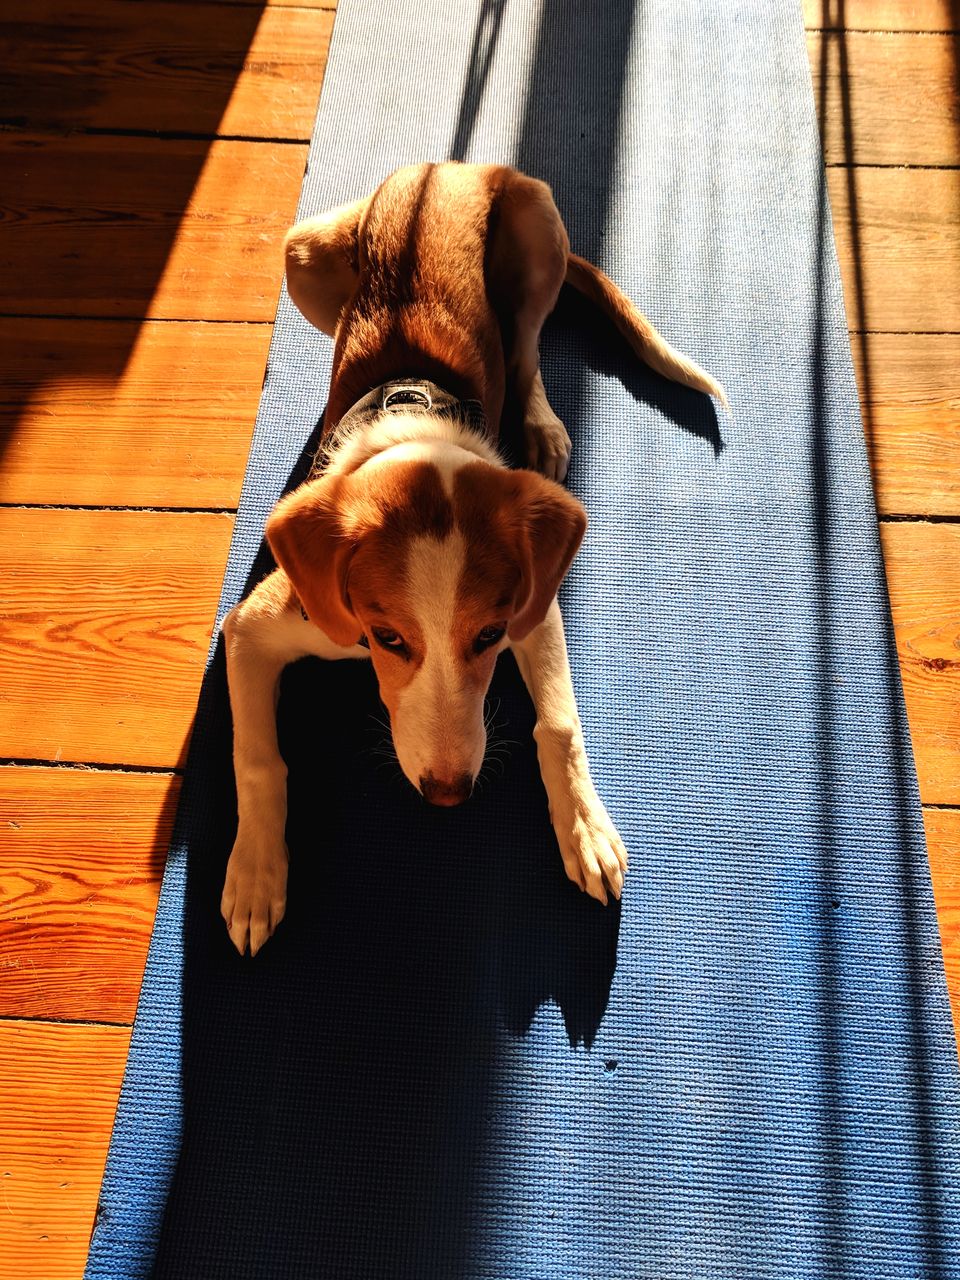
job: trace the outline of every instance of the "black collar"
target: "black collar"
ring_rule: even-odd
[[[480,401],[475,399],[461,400],[432,381],[416,378],[391,380],[371,390],[353,404],[325,437],[312,467],[311,478],[319,474],[343,441],[358,430],[389,413],[411,413],[433,415],[458,422],[485,437],[488,433],[486,418]]]

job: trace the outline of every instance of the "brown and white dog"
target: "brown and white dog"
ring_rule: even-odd
[[[535,705],[537,754],[566,875],[601,903],[621,893],[628,855],[590,779],[556,594],[587,527],[583,507],[561,487],[572,448],[567,432],[548,404],[539,370],[539,334],[565,280],[607,313],[641,359],[668,377],[723,399],[722,389],[692,362],[675,352],[606,276],[570,251],[565,230],[547,185],[504,166],[452,164],[410,166],[393,174],[369,197],[295,226],[286,240],[288,292],[307,319],[336,340],[320,464],[307,482],[278,503],[265,532],[279,567],[227,616],[224,626],[234,738],[239,823],[220,906],[237,951],[256,954],[284,915],[287,879],[286,770],[278,749],[275,716],[280,672],[303,656],[372,659],[402,772],[430,803],[452,806],[468,798],[486,752],[484,702],[498,654],[510,646]],[[518,398],[530,470],[508,470],[494,446],[507,389]]]

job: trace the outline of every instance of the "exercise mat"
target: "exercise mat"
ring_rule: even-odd
[[[642,368],[598,318],[564,302],[543,335],[543,381],[575,444],[569,484],[590,512],[590,531],[562,592],[573,670],[595,780],[632,856],[623,904],[602,908],[565,881],[531,744],[532,713],[511,657],[502,657],[490,698],[497,742],[479,794],[452,811],[428,807],[384,756],[382,714],[369,664],[302,662],[285,675],[279,716],[290,787],[288,918],[255,961],[232,951],[217,909],[236,822],[222,649],[215,643],[201,699],[88,1265],[89,1280],[152,1275],[185,1280],[702,1280],[960,1277],[960,1084],[817,132],[800,5],[791,0],[340,0],[300,212],[305,216],[363,195],[401,163],[452,158],[511,163],[550,182],[576,251],[601,265],[674,343],[725,383],[732,414]],[[282,298],[219,616],[269,567],[260,542],[267,512],[308,463],[328,385],[331,348]]]

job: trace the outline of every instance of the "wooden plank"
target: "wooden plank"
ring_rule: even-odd
[[[808,34],[808,48],[826,160],[831,164],[892,165],[955,165],[960,163],[960,109],[954,39],[947,35],[890,35],[874,33]],[[904,93],[904,85],[923,85],[922,92]]]
[[[960,516],[960,390],[956,377],[960,364],[960,336],[953,334],[852,334],[852,341],[878,505],[881,514]]]
[[[5,672],[0,692],[0,758],[119,763],[167,768],[182,765],[211,632],[233,521],[225,515],[0,509],[0,664]]]
[[[960,525],[899,522],[880,525],[903,683],[922,799],[926,804],[960,805]]]
[[[819,28],[897,32],[902,31],[955,31],[958,26],[950,0],[803,0],[804,23],[810,28]]]
[[[960,1046],[960,811],[925,809],[924,819],[946,974],[956,1036]]]
[[[827,176],[849,324],[853,329],[945,333],[960,331],[960,174],[950,170],[848,169],[831,168]],[[859,227],[859,243],[853,232]]]
[[[0,1215],[0,1250],[4,1274],[26,1280],[79,1280],[83,1272],[129,1041],[128,1028],[0,1022],[0,1061],[3,1065],[0,1095],[0,1184],[4,1211]]]
[[[294,209],[302,171],[300,150],[257,144],[215,142],[192,195],[192,185],[204,157],[204,144],[169,140],[86,138],[47,140],[5,135],[0,148],[20,175],[23,208],[37,216],[20,222],[6,238],[7,252],[0,254],[0,309],[31,314],[142,314],[260,320],[272,318],[279,281],[279,242]],[[958,289],[957,174],[946,171],[830,170],[830,188],[850,304],[856,309],[848,182],[853,174],[867,299],[866,319],[853,315],[854,327],[940,331],[960,330],[960,293]],[[137,189],[136,201],[131,208],[129,190]],[[244,192],[243,206],[231,197]]]
[[[10,193],[6,233],[0,241],[0,313],[257,321],[273,320],[282,276],[282,237],[294,215],[305,165],[306,146],[265,143],[81,136],[58,138],[9,133],[0,135],[0,170],[7,176]]]
[[[0,321],[0,434],[7,440],[0,480],[0,501],[26,503],[232,507],[236,504],[270,336],[269,326],[20,319]],[[853,344],[870,443],[879,508],[883,514],[960,515],[960,398],[954,373],[960,366],[960,337],[954,335],[853,334]]]
[[[236,507],[271,334],[270,325],[21,319],[0,320],[0,437],[4,442],[0,500],[7,503],[203,507]]]
[[[48,139],[0,134],[0,160],[19,180],[19,211],[0,247],[0,312],[46,315],[140,316],[259,321],[273,319],[282,269],[279,245],[295,209],[305,159],[301,148],[260,143],[214,142],[210,147],[191,141],[86,137]],[[958,174],[944,170],[830,169],[829,182],[851,323],[854,328],[944,332],[960,331],[960,235],[958,231]],[[859,313],[850,222],[851,198],[848,181],[854,180],[865,298],[865,320]]]
[[[266,0],[266,7],[279,7],[292,6],[305,8],[326,10],[335,13],[337,6],[337,0]],[[264,6],[264,0],[210,0],[211,3],[220,4],[229,4],[248,5],[260,7]],[[194,0],[171,0],[171,2],[182,3],[192,3]]]
[[[0,965],[3,1016],[130,1023],[134,1015],[178,796],[180,779],[167,775],[6,766],[0,770]]]
[[[46,0],[34,0],[28,8],[8,8],[0,28],[0,63],[6,68],[0,99],[0,124],[36,130],[76,131],[89,128],[306,139],[310,136],[333,23],[333,13],[319,9],[251,7],[97,0],[95,4]]]

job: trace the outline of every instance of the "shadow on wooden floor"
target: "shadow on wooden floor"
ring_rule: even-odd
[[[134,4],[103,0],[75,9],[42,0],[36,6],[7,13],[0,25],[0,52],[7,72],[0,95],[0,161],[8,192],[0,257],[0,317],[124,318],[136,322],[145,318],[261,18],[262,5]],[[137,323],[109,326],[101,343],[51,341],[48,362],[11,372],[0,403],[0,448],[7,442],[24,405],[48,378],[77,382],[109,382],[120,378],[139,329]]]

